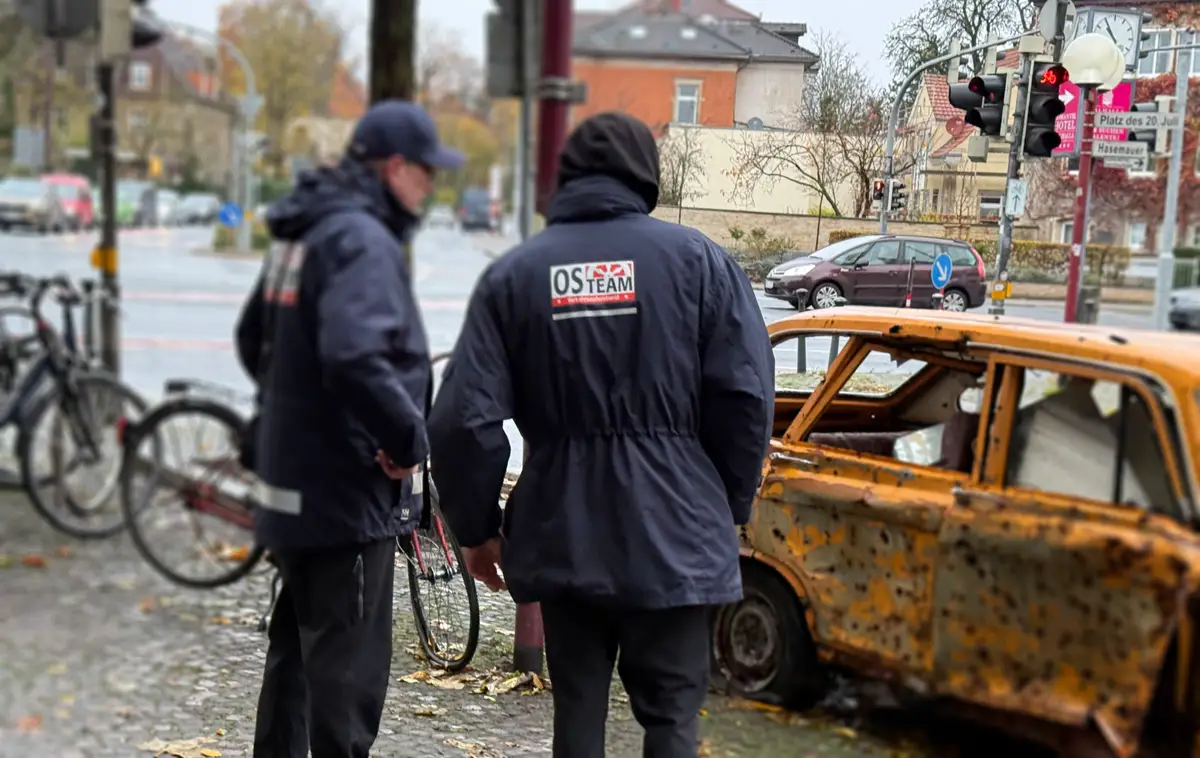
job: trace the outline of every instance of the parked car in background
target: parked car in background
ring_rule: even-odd
[[[158,189],[156,193],[157,219],[159,226],[171,227],[181,225],[179,208],[181,200],[180,194],[172,190]]]
[[[457,221],[453,211],[449,206],[443,205],[433,206],[425,215],[424,220],[424,225],[429,228],[440,228],[453,229],[457,227]]]
[[[458,208],[458,217],[461,228],[465,231],[479,230],[488,231],[494,231],[500,228],[499,205],[493,201],[489,192],[486,188],[477,187],[464,190],[461,196]]]
[[[1183,331],[1191,331],[1200,332],[1200,288],[1188,288],[1174,291],[1171,296],[1169,315],[1169,321],[1173,328]]]
[[[68,225],[74,230],[91,229],[96,222],[94,195],[90,181],[84,176],[73,174],[49,174],[42,177],[43,181],[54,187],[64,210]]]
[[[905,303],[910,267],[913,271],[912,306],[923,308],[934,307],[936,291],[932,283],[932,262],[943,253],[949,254],[953,265],[950,281],[944,289],[943,310],[962,311],[983,305],[987,294],[986,272],[982,257],[969,243],[955,240],[904,235],[868,235],[843,240],[809,254],[796,257],[777,266],[765,277],[764,294],[785,301],[800,309],[834,307],[842,297],[852,305],[901,306]]]
[[[218,196],[208,193],[194,193],[183,196],[179,206],[180,223],[187,225],[203,225],[215,223],[221,208],[221,201]]]
[[[123,216],[127,216],[129,220],[124,224],[135,228],[152,227],[158,224],[158,212],[155,186],[152,182],[132,180],[117,182],[118,210],[118,222],[121,222]],[[121,205],[128,206],[128,211],[122,210]]]
[[[42,233],[63,231],[69,222],[55,186],[38,178],[10,177],[0,181],[0,229],[6,230],[19,228],[32,230]]]

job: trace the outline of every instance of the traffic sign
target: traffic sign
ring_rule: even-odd
[[[1149,152],[1147,144],[1139,142],[1094,142],[1092,146],[1093,156],[1100,158],[1128,158],[1135,159],[1148,157]]]
[[[1027,180],[1022,178],[1008,180],[1005,201],[1005,213],[1010,217],[1019,217],[1024,215],[1028,193],[1028,187]]]
[[[1136,130],[1153,130],[1161,128],[1178,128],[1180,121],[1178,113],[1143,112],[1101,112],[1096,114],[1096,125],[1102,127],[1109,127]]]
[[[1040,33],[1046,41],[1053,43],[1057,26],[1059,5],[1052,0],[1043,5],[1038,15],[1038,28]],[[1068,2],[1066,6],[1063,34],[1066,40],[1071,40],[1076,16],[1076,5],[1072,2]]]
[[[1102,158],[1103,164],[1106,168],[1122,169],[1133,172],[1143,172],[1148,170],[1148,160],[1145,158],[1111,158]]]
[[[221,207],[218,218],[219,222],[223,225],[229,228],[236,228],[242,223],[243,217],[242,210],[238,204],[233,202],[227,202]]]
[[[952,267],[952,260],[948,254],[942,253],[935,258],[931,267],[931,277],[932,283],[935,289],[940,290],[944,289],[951,279]]]
[[[1057,157],[1072,156],[1078,155],[1078,143],[1076,139],[1077,127],[1083,104],[1078,86],[1069,81],[1062,84],[1060,88],[1060,97],[1068,109],[1055,120],[1055,129],[1061,139],[1060,145],[1052,154]],[[1101,94],[1096,105],[1097,114],[1107,112],[1128,112],[1132,104],[1133,90],[1131,82],[1123,82],[1112,90]],[[1093,131],[1093,141],[1123,141],[1127,139],[1126,129],[1120,128],[1097,126]]]

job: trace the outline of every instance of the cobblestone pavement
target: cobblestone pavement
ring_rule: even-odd
[[[236,586],[209,592],[183,590],[167,583],[143,564],[127,537],[85,544],[60,537],[38,521],[21,494],[4,492],[0,494],[0,743],[1,758],[125,758],[154,755],[138,747],[153,742],[211,738],[203,747],[225,756],[248,756],[265,642],[256,624],[268,598],[269,577],[263,570]],[[551,708],[550,694],[525,687],[491,697],[474,693],[480,679],[468,677],[461,689],[441,688],[410,677],[423,668],[413,654],[415,639],[403,578],[398,580],[395,658],[384,726],[374,754],[391,758],[548,756]],[[704,720],[704,755],[725,758],[881,758],[885,756],[984,755],[977,750],[959,753],[946,731],[948,747],[930,747],[896,732],[881,721],[836,720],[825,716],[784,714],[713,696]],[[474,663],[477,672],[503,666],[510,656],[513,606],[506,596],[484,592],[482,645]],[[614,688],[609,750],[611,756],[639,756],[639,731],[618,688]]]

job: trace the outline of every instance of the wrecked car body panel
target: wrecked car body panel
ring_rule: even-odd
[[[798,315],[769,326],[774,338],[837,334],[846,342],[807,396],[777,390],[777,431],[751,522],[740,531],[744,557],[771,567],[795,590],[819,657],[933,696],[1098,732],[1118,757],[1134,756],[1161,682],[1173,689],[1175,710],[1200,710],[1200,675],[1189,638],[1180,642],[1176,670],[1163,669],[1174,639],[1195,627],[1187,605],[1200,589],[1200,547],[1195,510],[1200,414],[1194,389],[1200,382],[1200,343],[1188,337],[1082,328],[971,315],[847,308]],[[851,381],[880,356],[894,358],[911,378],[896,386]],[[982,407],[971,412],[948,393],[970,385]],[[879,371],[890,377],[904,373],[893,366]]]

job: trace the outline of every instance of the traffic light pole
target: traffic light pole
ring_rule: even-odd
[[[94,263],[101,273],[102,293],[100,315],[100,352],[102,365],[116,377],[120,372],[120,343],[117,218],[116,195],[116,149],[114,65],[110,60],[97,65],[96,74],[100,104],[98,130],[101,177],[100,193],[103,212],[100,241],[94,255]]]
[[[989,41],[983,44],[957,51],[931,60],[912,70],[905,78],[897,91],[890,113],[884,148],[884,175],[885,187],[890,188],[894,173],[895,140],[901,109],[906,91],[922,73],[940,64],[959,58],[963,55],[1015,41],[1026,35],[1024,32],[1007,38]],[[882,203],[880,210],[880,232],[886,233],[890,208],[887,203]]]
[[[1080,85],[1079,89],[1084,102],[1082,126],[1080,132],[1079,183],[1075,199],[1071,248],[1068,259],[1068,275],[1064,321],[1068,323],[1076,323],[1087,229],[1087,202],[1090,191],[1092,160],[1092,147],[1095,113],[1095,88]]]
[[[1005,198],[1001,209],[1000,228],[996,264],[996,281],[1006,281],[1006,273],[1011,253],[1014,219],[1010,211],[1008,200],[1011,183],[1020,178],[1021,155],[1023,151],[1027,101],[1034,64],[1034,57],[1026,55],[1023,59],[1017,83],[1014,121],[1011,133],[1012,138],[1007,166]],[[998,297],[993,287],[989,315],[1000,315],[1004,313],[1004,297]]]
[[[1178,116],[1179,122],[1172,131],[1163,223],[1159,236],[1159,253],[1154,305],[1154,321],[1156,329],[1164,330],[1168,329],[1169,302],[1174,283],[1174,252],[1177,230],[1177,218],[1182,167],[1183,147],[1187,110],[1189,79],[1184,63],[1184,56],[1176,51],[1176,85],[1174,111]],[[1188,56],[1189,61],[1196,53]]]

